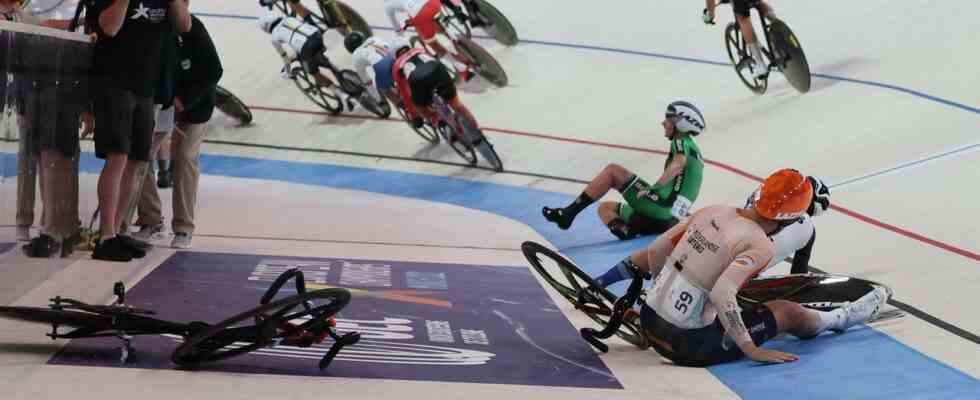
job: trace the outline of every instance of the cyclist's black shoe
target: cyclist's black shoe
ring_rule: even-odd
[[[620,220],[610,222],[608,226],[610,232],[620,240],[624,240],[633,239],[639,236],[635,233],[631,232],[631,230],[628,225],[624,222]]]
[[[109,261],[127,262],[133,260],[133,255],[132,251],[119,236],[106,240],[100,241],[96,244],[95,249],[92,254],[93,259]]]
[[[573,218],[568,215],[563,208],[555,208],[543,207],[542,212],[543,216],[549,221],[557,224],[559,228],[563,230],[567,230],[572,223]]]
[[[145,257],[146,251],[152,248],[151,244],[147,242],[133,238],[127,235],[116,235],[122,242],[125,245],[130,249],[133,256],[133,258],[137,258],[137,259]]]

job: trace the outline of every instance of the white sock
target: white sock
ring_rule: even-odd
[[[749,43],[748,46],[752,57],[758,65],[764,67],[765,65],[759,44],[757,43]]]
[[[817,334],[821,333],[829,329],[842,329],[846,321],[846,315],[843,308],[838,308],[831,311],[816,311],[820,318],[819,328]]]

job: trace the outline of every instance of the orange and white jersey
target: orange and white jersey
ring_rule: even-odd
[[[720,297],[711,295],[716,286],[738,288],[769,263],[773,255],[773,246],[766,234],[758,224],[740,214],[740,210],[734,207],[712,206],[697,211],[686,223],[679,224],[657,239],[650,247],[651,263],[655,253],[665,254],[669,250],[659,271],[651,267],[651,272],[656,273],[654,286],[646,297],[646,303],[664,319],[682,329],[697,329],[713,323],[721,308],[714,304]]]

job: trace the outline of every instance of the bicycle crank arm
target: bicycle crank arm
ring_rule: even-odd
[[[344,346],[356,344],[360,339],[360,333],[356,332],[350,332],[341,336],[334,334],[330,335],[335,338],[335,342],[331,347],[327,353],[320,361],[318,365],[320,370],[325,370]]]

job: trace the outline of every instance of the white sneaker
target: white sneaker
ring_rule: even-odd
[[[192,239],[192,235],[188,233],[175,233],[174,237],[171,244],[172,248],[185,249],[189,249],[192,247],[191,243]]]
[[[154,226],[146,225],[140,227],[140,230],[132,234],[134,238],[145,241],[157,240],[163,237],[163,223]]]
[[[875,289],[856,301],[846,304],[842,308],[845,314],[845,321],[839,329],[831,329],[839,334],[851,327],[869,320],[876,316],[890,297],[891,293],[884,287],[875,285]]]
[[[768,75],[769,71],[768,67],[765,63],[761,63],[754,59],[753,58],[750,67],[752,71],[752,74],[755,79],[763,79]]]
[[[22,242],[27,242],[31,240],[30,233],[30,226],[16,226],[16,240]]]

